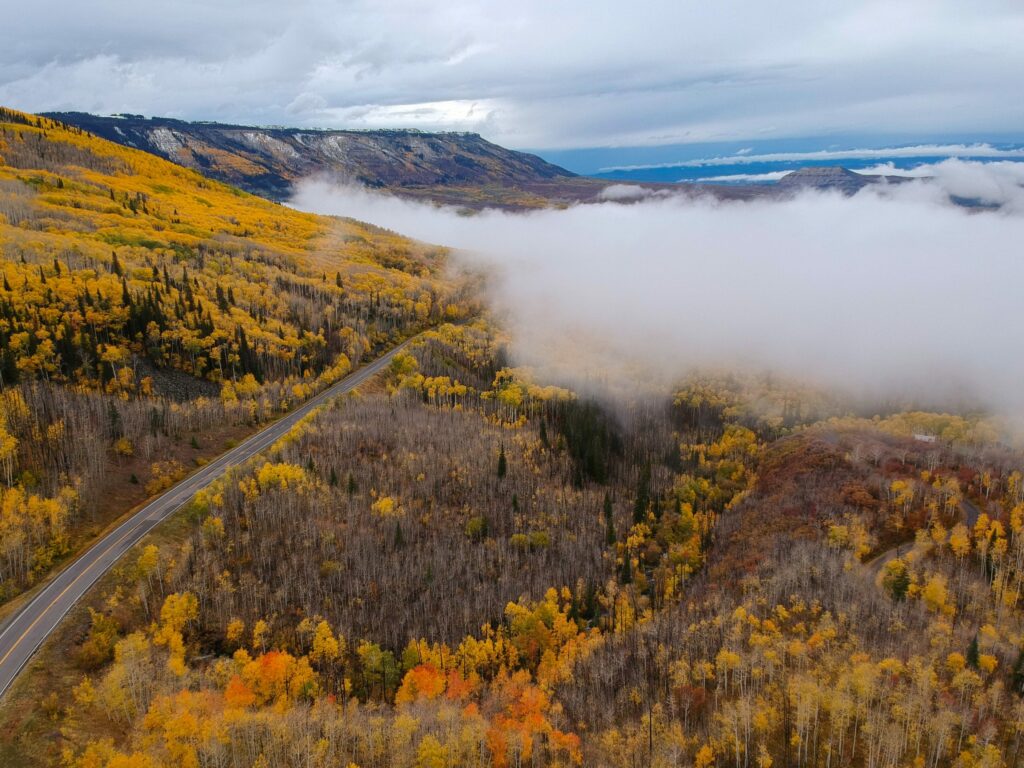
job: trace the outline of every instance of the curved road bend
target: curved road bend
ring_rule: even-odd
[[[196,493],[224,474],[226,470],[250,459],[281,437],[300,420],[332,398],[349,392],[382,370],[397,352],[407,346],[408,340],[351,374],[205,466],[143,507],[135,514],[95,544],[54,578],[37,596],[10,619],[0,636],[0,697],[4,693],[35,652],[79,599],[122,555],[154,528],[176,511]]]
[[[913,547],[913,543],[904,543],[881,553],[863,565],[868,568],[872,578],[876,578],[887,563],[904,552],[904,546],[908,552]],[[960,504],[965,524],[969,529],[973,529],[979,517],[980,511],[978,507],[966,498],[962,498]]]

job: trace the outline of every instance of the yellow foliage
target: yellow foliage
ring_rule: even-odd
[[[926,582],[921,592],[921,596],[929,610],[936,612],[944,612],[952,608],[947,605],[947,585],[946,578],[939,574],[933,574]]]
[[[341,649],[341,645],[334,635],[326,621],[322,621],[316,626],[309,658],[314,663],[329,663],[334,661],[338,656]]]
[[[371,506],[372,511],[376,514],[382,517],[389,517],[401,514],[401,509],[395,499],[390,496],[382,496],[374,502]]]
[[[233,618],[228,624],[225,635],[227,641],[232,644],[236,644],[240,642],[245,632],[245,622],[238,618]]]
[[[262,490],[275,488],[281,490],[301,488],[307,483],[307,475],[303,468],[294,464],[265,462],[256,473],[256,481]]]
[[[349,220],[339,221],[301,212],[243,193],[155,156],[108,142],[52,121],[7,111],[0,115],[0,210],[19,209],[18,219],[0,216],[0,240],[21,258],[4,260],[2,277],[11,311],[2,324],[20,375],[79,383],[125,397],[152,392],[152,379],[137,382],[130,361],[133,354],[222,384],[222,400],[228,404],[251,397],[263,371],[277,379],[321,376],[320,386],[337,380],[367,348],[354,334],[362,315],[371,309],[394,327],[408,330],[445,317],[450,310],[438,272],[445,252]],[[333,316],[335,324],[305,327],[298,317]],[[338,279],[325,281],[328,268]]]

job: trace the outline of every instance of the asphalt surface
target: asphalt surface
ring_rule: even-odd
[[[331,399],[351,391],[382,370],[396,353],[406,346],[407,341],[348,376],[205,466],[143,507],[135,514],[91,547],[68,566],[31,601],[9,620],[0,635],[0,697],[6,692],[19,673],[72,607],[104,573],[149,532],[188,502],[196,493],[223,475],[227,470],[252,458],[279,439],[300,420]]]
[[[872,578],[876,578],[887,563],[900,555],[910,551],[913,547],[913,542],[900,545],[883,552],[864,564],[868,568]],[[960,505],[965,524],[971,530],[977,522],[980,512],[977,506],[965,498],[961,498]]]

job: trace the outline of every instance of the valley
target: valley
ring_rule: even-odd
[[[1020,764],[1024,735],[1024,454],[1011,425],[997,412],[969,406],[946,411],[894,396],[870,399],[770,370],[692,366],[670,379],[642,376],[609,354],[603,370],[574,377],[523,364],[520,316],[496,302],[497,276],[447,250],[356,219],[307,214],[277,203],[300,178],[328,167],[387,193],[466,207],[545,208],[596,198],[605,187],[470,135],[283,131],[246,136],[242,127],[121,118],[80,125],[6,109],[0,112],[0,468],[0,592],[9,619],[0,632],[0,764],[30,768],[563,766],[820,768],[828,765],[993,768]],[[773,187],[725,187],[698,211],[746,211],[744,200],[777,201],[827,192],[826,204],[841,207],[864,188],[905,182],[833,169],[804,169]],[[723,286],[714,321],[695,329],[709,338],[740,301]],[[1004,214],[951,207],[957,222]],[[600,348],[614,354],[617,337],[595,325]],[[660,356],[685,354],[671,339],[656,348]],[[579,329],[549,321],[552,336]],[[117,143],[96,135],[120,127]]]

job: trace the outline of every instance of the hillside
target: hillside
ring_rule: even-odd
[[[92,344],[116,347],[160,367],[172,367],[216,382],[234,373],[273,377],[316,372],[337,353],[355,354],[411,324],[442,312],[430,276],[439,267],[441,253],[380,229],[301,213],[251,196],[140,151],[127,149],[46,119],[5,111],[0,114],[3,249],[7,327],[0,339],[7,382],[39,374],[106,384],[119,365],[106,365]],[[15,336],[42,323],[51,329],[56,354],[31,361],[9,357],[27,348],[12,346]],[[103,303],[111,315],[101,325],[90,321],[88,307]],[[344,328],[367,341],[346,349]],[[187,351],[189,332],[200,332],[199,349]],[[248,340],[249,352],[242,354],[239,329]],[[28,309],[53,312],[40,316]]]
[[[223,445],[343,375],[362,359],[421,328],[459,313],[438,275],[444,252],[365,225],[301,213],[240,191],[148,154],[112,143],[48,119],[0,109],[0,461],[4,467],[0,482],[0,602],[29,586],[75,548],[75,538],[168,484]]]
[[[579,184],[575,175],[534,155],[505,149],[471,133],[427,133],[411,130],[355,131],[257,127],[134,116],[104,117],[70,111],[46,115],[115,142],[146,151],[275,201],[289,198],[295,181],[318,173],[411,196],[447,196],[454,202],[473,202],[469,190],[489,191],[499,199],[526,201],[537,193],[550,194],[565,184],[571,189]],[[497,193],[505,189],[505,199]]]
[[[481,321],[430,330],[394,361],[381,383],[308,420],[258,460],[198,497],[174,527],[137,550],[71,616],[0,714],[0,763],[22,766],[379,766],[383,768],[552,766],[745,768],[837,766],[912,765],[973,768],[1019,765],[1024,675],[1019,597],[1024,581],[1024,500],[1020,455],[995,447],[987,424],[953,416],[915,413],[880,419],[821,419],[837,407],[809,392],[763,378],[726,376],[685,381],[671,397],[607,407],[531,379],[528,371],[501,367],[502,335]]]

